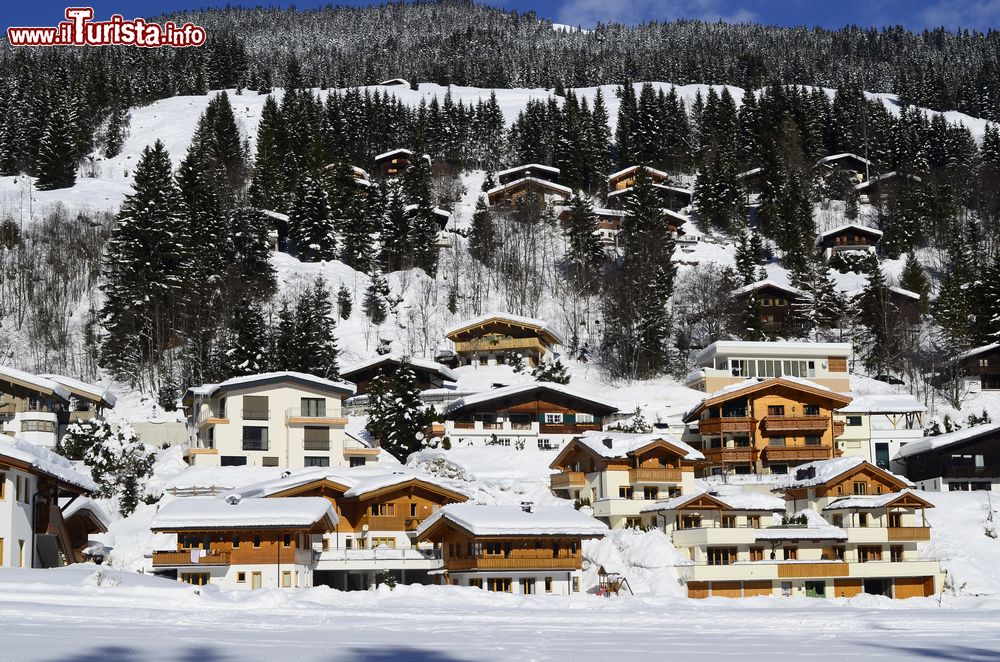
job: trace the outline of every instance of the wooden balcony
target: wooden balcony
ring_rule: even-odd
[[[888,541],[925,541],[930,540],[930,527],[888,527]]]
[[[705,456],[707,461],[715,463],[750,462],[754,460],[754,449],[751,447],[738,447],[734,448],[709,448],[702,451]]]
[[[950,478],[988,478],[1000,476],[1000,466],[949,466],[943,467],[942,476]]]
[[[454,429],[466,429],[470,430],[475,428],[474,422],[468,421],[455,421],[453,425]]]
[[[540,433],[545,434],[581,434],[587,431],[597,431],[601,430],[601,425],[597,423],[550,424],[546,424],[542,423],[540,427]]]
[[[574,556],[554,558],[550,557],[516,557],[449,558],[445,564],[450,571],[475,570],[561,569],[568,570],[579,569],[582,563],[582,559]]]
[[[507,350],[533,350],[543,354],[551,349],[537,338],[513,338],[511,339],[476,339],[468,341],[458,341],[454,343],[456,353],[492,352]]]
[[[208,551],[205,556],[192,560],[192,556],[190,551],[155,551],[153,554],[153,566],[189,566],[230,565],[231,553],[212,550]]]
[[[763,420],[763,427],[769,431],[824,431],[830,426],[830,420],[822,416],[780,416],[768,415]]]
[[[405,518],[402,516],[376,516],[368,515],[366,521],[370,530],[379,531],[401,531],[405,530]]]
[[[570,487],[582,487],[586,485],[586,477],[584,472],[566,471],[550,476],[550,486],[552,490],[562,489],[566,489]]]
[[[708,418],[699,420],[699,430],[701,434],[718,434],[730,432],[744,432],[748,433],[752,432],[755,420],[750,417],[722,417],[720,418]]]
[[[808,461],[830,459],[834,456],[832,446],[824,445],[819,446],[800,446],[768,447],[763,450],[765,459],[770,462],[783,461]]]
[[[849,564],[845,562],[836,562],[814,563],[802,562],[804,563],[778,563],[778,578],[840,577],[845,577],[849,575]]]
[[[682,481],[682,473],[681,469],[669,468],[631,468],[629,471],[629,483],[678,483]]]

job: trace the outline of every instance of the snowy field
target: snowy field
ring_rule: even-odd
[[[993,660],[1000,658],[1000,603],[963,598],[915,599],[900,603],[864,596],[850,600],[716,599],[698,602],[656,597],[601,598],[594,596],[521,598],[456,587],[402,587],[350,594],[319,587],[290,597],[268,591],[239,595],[205,591],[200,595],[176,583],[143,576],[108,573],[103,586],[95,586],[93,565],[46,571],[0,570],[0,619],[5,625],[0,660],[85,660],[117,662],[136,660],[254,660],[272,656],[292,660],[389,660],[434,661],[666,659],[777,660],[793,658],[894,660],[898,659]],[[25,572],[41,576],[26,583]]]

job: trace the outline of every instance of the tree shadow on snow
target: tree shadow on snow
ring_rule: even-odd
[[[338,660],[355,660],[359,662],[395,662],[404,660],[408,662],[462,662],[462,660],[473,660],[477,658],[458,658],[439,651],[428,650],[409,647],[375,647],[371,648],[354,648],[347,652],[343,658],[339,657],[333,659]]]
[[[1000,650],[973,646],[951,645],[944,644],[939,647],[876,644],[868,644],[885,652],[903,653],[907,657],[915,659],[922,658],[933,660],[938,660],[972,662],[995,662],[1000,659]]]
[[[151,650],[130,648],[119,646],[103,646],[74,655],[64,656],[53,658],[52,662],[146,662],[163,654],[165,659],[175,660],[179,662],[221,662],[227,659],[232,660],[232,657],[223,657],[217,650],[207,647],[195,647],[174,651],[156,653]]]

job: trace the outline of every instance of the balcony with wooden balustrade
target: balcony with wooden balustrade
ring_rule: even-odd
[[[586,476],[584,472],[570,471],[550,475],[550,486],[552,490],[565,489],[572,487],[582,487],[586,486]]]
[[[182,551],[153,551],[153,566],[191,566],[230,565],[231,553],[226,551],[208,550],[205,555],[192,557],[192,553],[189,549]]]
[[[805,562],[787,562],[777,564],[778,578],[801,578],[824,577],[845,577],[849,575],[849,564],[845,562],[819,562],[815,563]]]
[[[890,527],[887,529],[889,541],[926,541],[930,540],[930,527]]]
[[[530,337],[528,338],[516,338],[494,339],[483,338],[466,341],[458,341],[454,343],[455,351],[459,353],[490,352],[509,350],[532,350],[542,353],[550,351],[550,347],[543,343],[537,338]]]
[[[633,468],[629,469],[629,483],[680,483],[682,480],[682,470],[678,468],[662,468],[655,467],[651,468]]]
[[[768,462],[789,461],[808,461],[830,459],[834,456],[832,447],[828,445],[806,445],[804,446],[769,446],[763,450],[764,457]]]
[[[740,432],[744,432],[749,433],[753,431],[753,427],[755,422],[753,418],[744,416],[740,417],[718,417],[701,419],[699,422],[699,430],[701,434],[716,434]]]
[[[781,432],[786,431],[825,431],[830,425],[830,420],[822,416],[799,416],[767,415],[763,420],[762,427],[770,432],[775,431]]]
[[[746,447],[716,448],[707,448],[702,451],[707,461],[716,463],[749,462],[754,461],[755,449],[747,445]]]
[[[469,558],[451,558],[447,560],[446,565],[449,571],[476,570],[514,570],[521,569],[526,570],[537,569],[541,570],[554,569],[572,570],[579,568],[582,562],[581,558],[574,556],[565,557],[523,556],[500,557],[485,556]]]

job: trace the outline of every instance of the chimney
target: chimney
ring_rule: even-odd
[[[523,512],[528,513],[533,513],[533,502],[529,501],[525,501],[520,503],[521,508]]]

